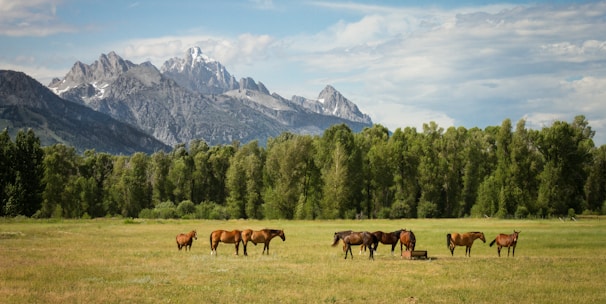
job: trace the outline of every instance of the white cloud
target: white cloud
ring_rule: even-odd
[[[0,0],[0,35],[11,36],[47,36],[59,33],[72,32],[78,31],[75,26],[63,23],[56,16],[57,4],[62,1],[54,0],[33,0],[29,1],[15,0]]]

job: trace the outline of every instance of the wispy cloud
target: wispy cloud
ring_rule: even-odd
[[[74,32],[78,29],[71,25],[64,23],[56,17],[57,5],[60,1],[54,0],[34,0],[30,1],[12,0],[0,0],[0,34],[6,36],[47,36],[59,33],[70,32]]]

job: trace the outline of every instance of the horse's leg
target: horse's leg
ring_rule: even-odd
[[[452,244],[450,244],[449,248],[451,252],[451,256],[455,256],[454,255],[455,246]]]
[[[265,242],[267,243],[264,243],[263,253],[262,253],[263,255],[266,251],[267,248],[267,255],[269,255],[269,242]]]
[[[348,252],[351,253],[352,260],[353,258],[353,254],[351,248],[351,244],[347,244],[347,247],[345,253],[345,259],[347,259]]]
[[[499,245],[497,248],[498,252],[498,256],[500,257],[500,253],[502,246]]]
[[[392,244],[391,253],[392,257],[394,255],[395,247],[397,244],[398,243],[394,243]]]
[[[374,256],[373,252],[374,252],[372,245],[372,244],[369,245],[370,253],[369,259],[370,259],[374,260]]]
[[[512,249],[512,257],[516,256],[515,255],[515,244]]]
[[[510,246],[506,247],[508,248],[508,258],[509,256],[511,247]]]
[[[239,255],[239,248],[240,242],[237,242],[235,245],[235,255]]]

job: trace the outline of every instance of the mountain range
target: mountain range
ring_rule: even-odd
[[[132,129],[149,135],[167,147],[197,139],[206,141],[209,145],[226,144],[236,141],[245,142],[256,140],[263,144],[271,137],[275,137],[284,132],[300,134],[320,134],[333,124],[347,124],[355,133],[372,124],[372,120],[332,86],[328,85],[319,93],[317,100],[298,96],[287,99],[269,91],[265,85],[249,77],[236,80],[221,63],[208,57],[197,46],[187,50],[183,58],[174,57],[168,60],[159,69],[149,62],[136,64],[122,58],[114,52],[103,54],[93,64],[76,63],[62,79],[56,78],[47,87],[55,94],[39,93],[41,103],[45,100],[75,104],[73,108],[91,110],[121,123],[130,125]],[[1,87],[5,94],[1,96],[0,105],[4,105],[6,96],[18,94],[9,88]],[[72,119],[66,113],[62,116],[66,120]],[[118,137],[127,135],[121,132]],[[157,146],[152,149],[163,149]]]

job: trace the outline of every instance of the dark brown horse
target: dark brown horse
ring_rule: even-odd
[[[486,242],[484,234],[481,232],[469,232],[461,234],[457,233],[447,234],[447,245],[451,252],[451,256],[455,255],[454,254],[455,246],[466,246],[465,256],[470,256],[470,252],[474,241],[479,238],[485,243]]]
[[[391,245],[391,254],[394,255],[395,248],[399,241],[401,232],[406,231],[406,229],[402,229],[392,232],[390,232],[376,231],[372,233],[376,238],[376,242],[374,244],[375,251],[377,250],[379,241],[381,244]]]
[[[515,256],[515,249],[518,239],[519,233],[522,231],[515,231],[514,229],[514,233],[509,235],[505,234],[500,234],[490,243],[490,247],[492,247],[495,243],[496,241],[498,251],[498,255],[500,258],[500,252],[503,246],[508,248],[508,258],[511,247],[513,249],[512,252],[512,257]]]
[[[238,255],[239,251],[239,245],[242,240],[241,234],[241,230],[234,230],[230,231],[222,230],[214,230],[210,235],[211,255],[216,254],[216,250],[219,243],[222,242],[227,243],[231,243],[235,244],[235,255]]]
[[[186,251],[189,250],[191,251],[191,246],[193,242],[194,239],[197,240],[197,230],[193,230],[186,234],[181,233],[176,236],[176,241],[179,252],[184,246]]]
[[[243,243],[244,255],[247,256],[247,245],[250,240],[255,246],[259,243],[264,243],[264,246],[262,254],[265,254],[266,250],[269,256],[269,243],[274,237],[279,236],[285,242],[285,235],[283,230],[271,229],[264,229],[256,231],[250,229],[242,230],[242,241]]]
[[[413,232],[411,231],[410,231],[405,230],[401,231],[400,236],[401,254],[403,253],[403,249],[404,245],[406,247],[406,251],[414,251],[416,244],[416,238]]]
[[[373,245],[376,241],[376,237],[371,233],[366,231],[362,232],[349,232],[335,232],[332,247],[336,246],[339,242],[340,239],[344,242],[346,247],[345,252],[345,259],[347,259],[348,251],[353,260],[353,253],[352,255],[351,245],[364,245],[369,248],[370,252],[369,259],[374,259],[373,251],[374,251]]]

